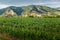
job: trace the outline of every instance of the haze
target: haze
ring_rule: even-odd
[[[60,7],[60,0],[0,0],[0,9],[3,8],[10,6],[21,6],[34,5],[39,5],[48,6],[53,8]]]

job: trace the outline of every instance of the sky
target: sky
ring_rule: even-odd
[[[35,5],[41,5],[51,7],[53,8],[60,7],[60,0],[0,0],[0,9],[3,8],[10,6],[22,6]]]

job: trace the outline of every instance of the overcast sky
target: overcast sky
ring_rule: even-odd
[[[60,0],[0,0],[0,8],[4,8],[10,6],[20,6],[33,5],[41,5],[45,6],[54,7],[55,8],[56,7],[60,7]]]

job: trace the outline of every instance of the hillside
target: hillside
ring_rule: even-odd
[[[55,9],[59,11],[60,11],[60,7],[56,8]]]
[[[9,13],[5,13],[9,10],[12,10],[15,14],[13,15],[19,15],[17,16],[22,15],[41,15],[46,16],[46,15],[50,16],[55,15],[60,15],[60,11],[56,9],[45,6],[35,5],[28,5],[30,6],[26,6],[18,7],[12,6],[2,9],[0,9],[0,15],[7,14]],[[11,13],[11,12],[10,11],[10,13]]]

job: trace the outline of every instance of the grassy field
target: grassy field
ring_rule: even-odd
[[[24,18],[20,17],[8,18],[3,17],[5,18],[0,17],[0,38],[3,38],[0,40],[5,40],[3,39],[8,40],[60,40],[60,18],[30,18],[28,17],[26,18],[22,17]]]

